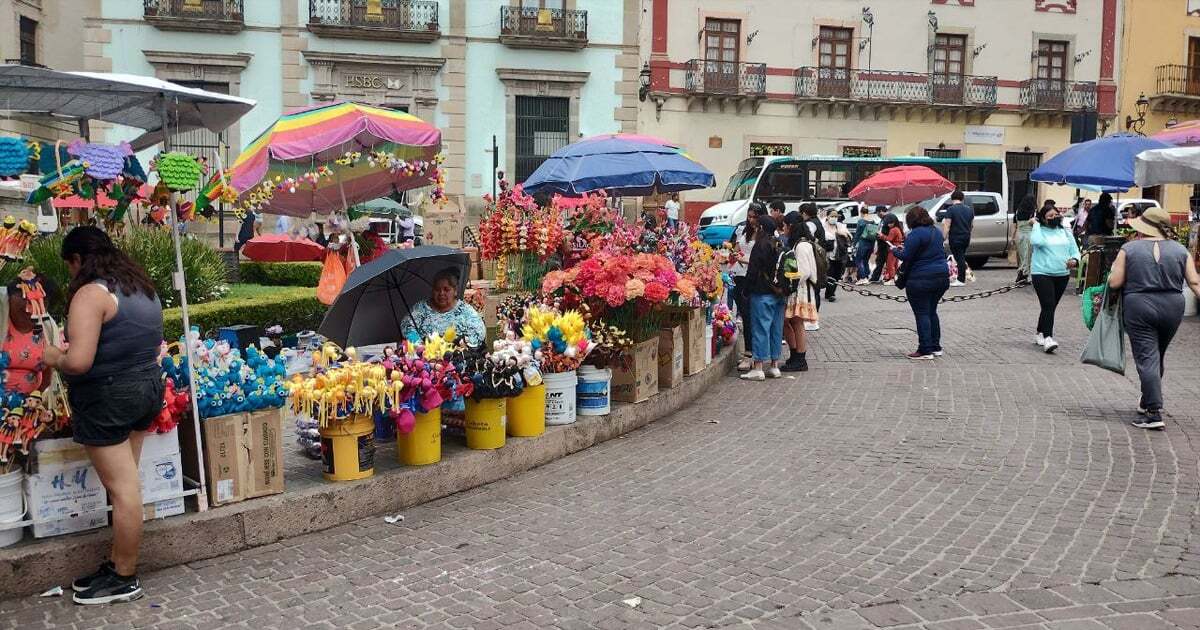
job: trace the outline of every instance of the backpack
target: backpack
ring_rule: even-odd
[[[794,249],[790,248],[783,248],[778,255],[775,269],[772,278],[771,286],[776,294],[780,296],[786,296],[794,292],[797,285],[796,281],[787,276],[796,274],[798,267]]]
[[[829,256],[827,250],[821,245],[816,242],[811,242],[813,250],[816,267],[816,280],[813,286],[820,287],[825,287],[827,283],[828,270],[829,266]]]
[[[861,238],[861,242],[873,243],[877,238],[880,232],[880,224],[862,218],[866,223]]]

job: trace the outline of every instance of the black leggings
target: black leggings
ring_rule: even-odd
[[[1037,332],[1049,337],[1053,335],[1055,311],[1069,281],[1069,276],[1051,276],[1035,274],[1030,277],[1041,307],[1037,328]]]

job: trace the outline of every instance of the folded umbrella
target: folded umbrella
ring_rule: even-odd
[[[390,250],[380,257],[359,267],[352,272],[318,328],[318,332],[343,347],[398,343],[402,340],[403,323],[414,305],[430,297],[434,276],[448,268],[457,269],[460,280],[457,296],[462,297],[468,277],[469,255],[459,250],[440,246],[422,246],[413,248]],[[421,331],[424,336],[436,331]]]
[[[954,184],[928,167],[917,165],[904,165],[880,170],[860,182],[848,195],[850,199],[873,205],[895,205],[918,202],[945,194],[952,191],[956,188]]]

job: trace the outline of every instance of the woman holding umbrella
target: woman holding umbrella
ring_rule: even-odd
[[[469,305],[457,298],[457,290],[460,280],[458,268],[447,268],[434,276],[430,299],[415,304],[402,329],[405,337],[411,340],[414,335],[420,340],[431,335],[442,335],[452,327],[458,337],[465,339],[467,344],[474,347],[483,345],[485,338],[485,325],[479,314]]]

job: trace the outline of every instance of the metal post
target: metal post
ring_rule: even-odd
[[[190,323],[180,239],[176,194],[171,192],[169,204],[170,227],[174,248],[176,270],[174,276],[174,284],[180,295],[180,302],[184,335],[184,349],[188,364],[189,379],[192,391],[190,398],[194,432],[196,439],[198,470],[198,480],[197,507],[200,512],[207,511],[206,473],[202,455],[202,438],[198,405],[195,394],[198,383],[194,357],[190,343]],[[171,142],[166,97],[164,93],[160,98],[160,116],[163,134],[163,146],[165,151],[171,151]]]
[[[492,194],[493,202],[494,204],[497,194],[497,173],[499,165],[497,140],[496,135],[493,135],[492,140]]]

